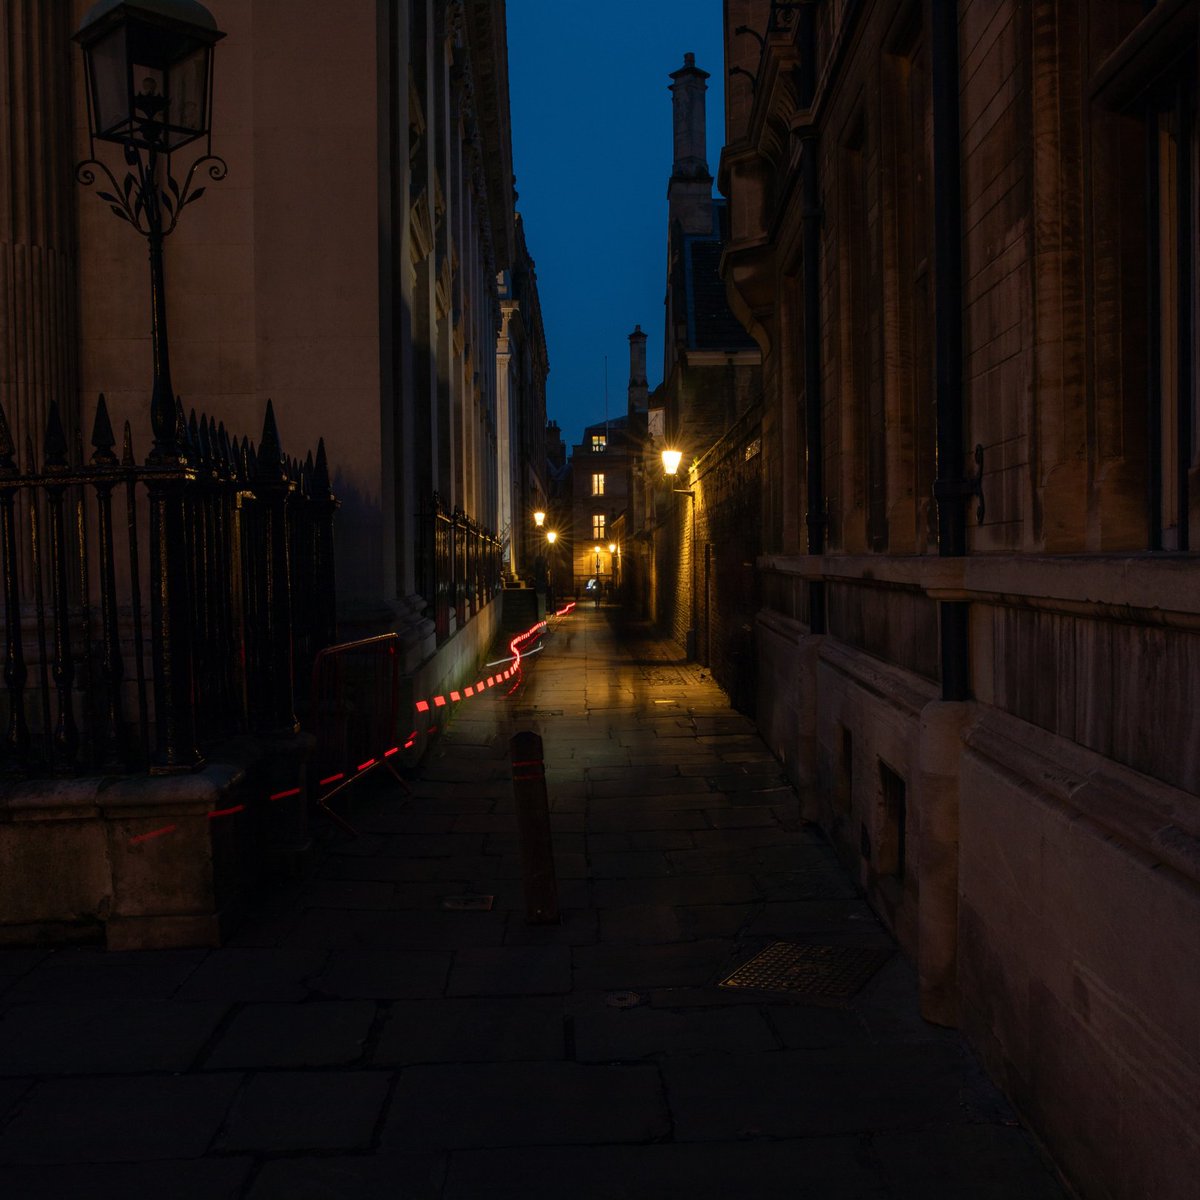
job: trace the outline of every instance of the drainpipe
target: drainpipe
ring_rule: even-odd
[[[801,132],[802,238],[802,272],[804,327],[805,427],[805,461],[807,493],[808,554],[824,555],[827,520],[823,478],[823,445],[821,412],[820,295],[820,259],[821,211],[817,155],[818,145],[815,127],[810,124]],[[799,87],[801,107],[811,108],[815,89],[815,4],[804,4],[799,11],[800,54]],[[820,634],[826,631],[825,588],[823,580],[812,580],[809,585],[809,625],[811,633]]]
[[[926,1020],[950,1026],[958,1024],[958,873],[961,735],[968,716],[964,701],[970,698],[968,603],[961,601],[940,601],[939,608],[942,701],[928,704],[921,715],[914,763],[918,794],[919,870],[916,919],[920,1010]],[[977,489],[964,476],[961,208],[957,0],[932,0],[930,40],[933,138],[933,174],[935,269],[934,319],[935,329],[936,471],[934,494],[937,504],[939,555],[953,558],[966,554],[966,500]]]
[[[966,554],[966,500],[973,490],[964,476],[962,289],[961,204],[958,45],[958,0],[932,0],[930,52],[931,66],[935,248],[935,292],[934,301],[936,397],[936,450],[937,476],[933,490],[938,506],[938,540],[940,556],[958,557]],[[970,699],[968,604],[963,601],[944,601],[939,603],[942,700],[954,701]]]

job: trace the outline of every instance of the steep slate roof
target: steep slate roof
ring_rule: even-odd
[[[684,293],[688,310],[688,350],[747,350],[756,348],[756,342],[742,327],[731,311],[725,296],[725,284],[719,273],[723,245],[720,239],[691,237],[684,240]]]
[[[684,259],[688,349],[697,350],[730,350],[753,349],[757,345],[735,317],[728,306],[725,285],[719,274],[719,264],[723,249],[723,241],[692,236],[685,239]]]

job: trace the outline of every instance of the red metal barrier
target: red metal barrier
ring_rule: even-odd
[[[309,719],[316,742],[311,761],[317,805],[338,825],[355,836],[357,832],[347,820],[329,807],[329,800],[379,766],[387,768],[406,791],[410,790],[392,763],[399,750],[400,662],[397,634],[388,634],[327,647],[319,652],[314,662]]]

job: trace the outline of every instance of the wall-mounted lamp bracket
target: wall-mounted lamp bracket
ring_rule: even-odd
[[[973,456],[977,469],[973,475],[956,480],[939,480],[934,483],[933,494],[936,501],[960,499],[965,501],[973,497],[977,499],[976,516],[977,524],[982,524],[985,516],[986,506],[982,482],[984,473],[983,466],[983,444],[976,444]]]

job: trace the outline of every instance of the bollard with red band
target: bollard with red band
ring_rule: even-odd
[[[521,731],[510,739],[513,782],[527,920],[531,924],[555,924],[559,922],[558,898],[541,736],[531,731]]]

